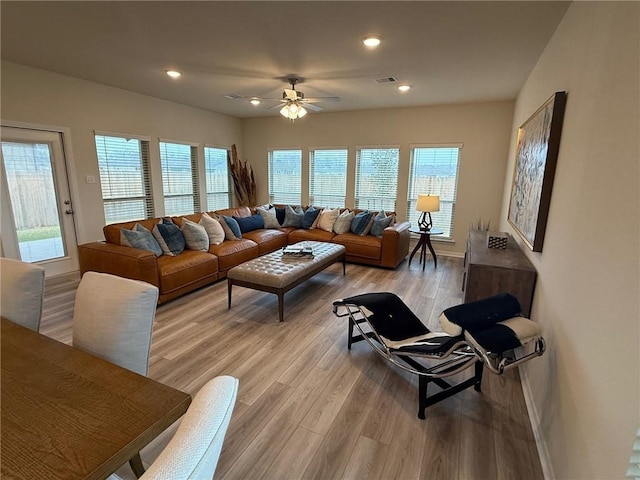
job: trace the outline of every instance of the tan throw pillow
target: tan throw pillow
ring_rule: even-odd
[[[218,245],[224,241],[225,237],[225,233],[223,228],[219,221],[211,217],[207,213],[203,213],[199,223],[204,227],[206,231],[209,238],[209,244]]]
[[[339,208],[332,209],[324,208],[320,214],[317,226],[317,228],[328,232],[332,231],[335,223],[340,214]]]
[[[337,234],[341,234],[348,233],[350,230],[351,224],[354,218],[354,214],[348,210],[346,210],[338,216],[333,226],[333,231]]]
[[[204,226],[184,218],[182,224],[182,229],[181,229],[185,239],[187,249],[199,251],[208,251],[209,245],[209,239],[208,234]]]

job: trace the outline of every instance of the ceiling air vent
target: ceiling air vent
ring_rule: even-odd
[[[243,96],[236,94],[225,94],[224,97],[230,99],[239,99],[243,98]]]
[[[390,77],[386,77],[375,79],[373,81],[378,84],[384,84],[397,82],[399,80],[395,77],[391,76]]]

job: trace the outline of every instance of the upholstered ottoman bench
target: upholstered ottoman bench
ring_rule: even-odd
[[[231,309],[232,295],[232,287],[236,285],[269,293],[275,293],[278,297],[279,321],[283,322],[284,308],[284,294],[337,261],[342,260],[343,266],[343,276],[346,272],[345,263],[345,247],[341,245],[315,241],[302,242],[313,250],[313,256],[301,257],[293,257],[284,255],[282,250],[276,251],[251,260],[232,268],[227,272],[228,292],[228,308]]]

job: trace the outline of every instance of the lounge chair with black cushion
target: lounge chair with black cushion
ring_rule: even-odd
[[[545,345],[539,326],[534,322],[522,316],[519,302],[511,294],[502,294],[449,308],[443,311],[440,317],[442,332],[431,332],[399,297],[390,292],[363,294],[335,301],[333,305],[333,313],[339,317],[348,317],[348,349],[353,343],[365,340],[381,355],[391,363],[419,377],[419,405],[418,418],[425,419],[425,408],[472,386],[480,392],[484,365],[494,374],[501,374],[505,371],[544,353]],[[455,384],[445,379],[474,366],[474,375],[470,378]],[[443,390],[428,397],[427,390],[430,381],[439,386]]]

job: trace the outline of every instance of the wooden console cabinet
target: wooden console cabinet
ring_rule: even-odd
[[[537,273],[534,267],[510,235],[508,235],[507,248],[503,249],[487,248],[487,232],[479,230],[470,230],[465,255],[463,282],[462,289],[464,293],[463,299],[465,303],[477,300],[500,293],[509,293],[516,297],[520,303],[523,315],[529,317],[530,315]]]

